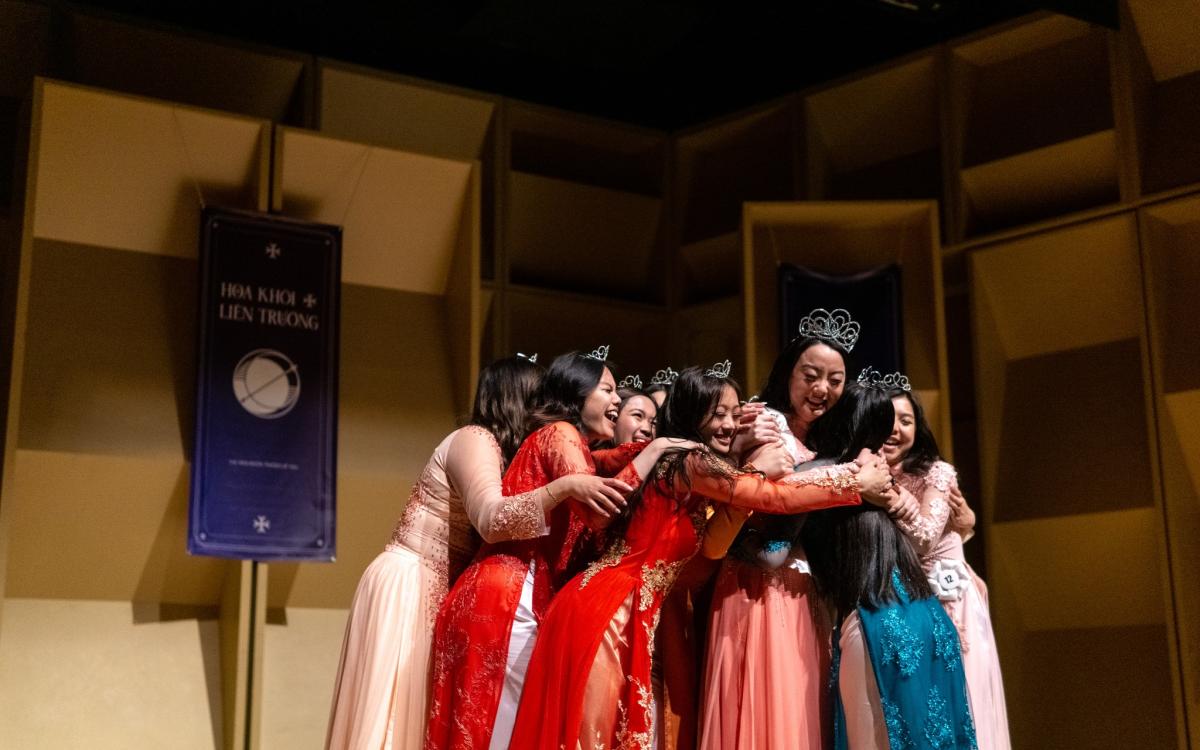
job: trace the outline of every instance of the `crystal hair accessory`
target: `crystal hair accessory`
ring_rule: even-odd
[[[859,337],[861,328],[860,324],[854,321],[847,310],[839,308],[831,311],[819,308],[812,311],[806,316],[801,319],[799,326],[799,336],[804,337],[812,337],[836,343],[842,347],[848,352],[852,351]]]
[[[722,362],[715,364],[703,373],[704,376],[722,379],[728,378],[731,371],[731,361],[727,359]]]
[[[637,390],[641,390],[643,386],[640,375],[632,374],[623,378],[618,384],[618,388],[629,388]]]
[[[886,376],[868,365],[859,375],[857,381],[860,386],[882,390],[900,389],[906,392],[911,392],[911,385],[909,379],[904,375],[898,372],[890,374]]]
[[[593,359],[602,362],[606,361],[609,353],[610,347],[609,345],[602,345],[591,352],[583,355],[584,358]]]
[[[675,381],[679,373],[668,366],[666,368],[658,370],[655,375],[650,379],[650,386],[671,386]]]
[[[527,360],[532,363],[537,363],[538,355],[536,352],[530,355],[519,352],[516,355],[516,356]]]

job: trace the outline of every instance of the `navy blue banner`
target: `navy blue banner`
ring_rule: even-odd
[[[847,374],[854,379],[862,367],[870,365],[885,373],[904,370],[903,313],[901,290],[901,267],[893,264],[851,275],[835,276],[784,263],[779,269],[781,342],[785,344],[796,336],[801,318],[816,308],[847,310],[861,326],[861,334],[852,354],[854,365],[847,363],[854,370]]]
[[[192,554],[259,560],[332,560],[335,554],[335,506],[338,346],[341,228],[255,213],[206,208],[201,221],[198,371],[195,441],[191,478],[188,549]]]

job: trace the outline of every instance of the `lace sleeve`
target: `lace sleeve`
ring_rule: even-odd
[[[455,488],[461,499],[468,518],[485,542],[493,543],[516,539],[529,539],[541,536],[545,530],[545,515],[539,493],[545,492],[544,487],[514,496],[504,496],[502,490],[502,452],[493,435],[483,427],[469,426],[462,429],[450,444],[446,459],[446,470],[451,486]]]
[[[739,508],[779,514],[792,514],[833,507],[859,504],[861,500],[854,476],[848,472],[834,472],[821,476],[811,476],[805,484],[783,484],[770,481],[757,472],[745,472],[734,470],[706,452],[699,452],[689,457],[689,470],[693,491],[719,502],[727,503]]]
[[[932,466],[926,474],[923,481],[915,494],[920,506],[920,511],[917,519],[910,523],[897,520],[897,526],[911,539],[919,554],[923,556],[931,553],[944,534],[951,512],[947,496],[950,488],[956,479],[955,471],[949,464],[939,461]],[[910,491],[905,485],[911,484],[906,477],[901,480],[901,492],[906,493]]]
[[[596,469],[596,474],[600,476],[611,477],[615,476],[635,459],[649,443],[643,442],[630,442],[611,448],[592,451],[592,456]]]
[[[789,474],[777,480],[780,484],[796,486],[830,486],[857,487],[852,469],[853,463],[847,463],[830,466],[823,466]]]
[[[565,422],[557,422],[541,430],[539,434],[540,452],[545,467],[548,480],[578,473],[595,474],[595,465],[583,437],[575,427]]]

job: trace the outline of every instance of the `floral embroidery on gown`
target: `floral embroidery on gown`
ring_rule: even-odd
[[[446,598],[437,617],[433,647],[432,689],[426,747],[432,750],[440,748],[489,748],[508,669],[510,637],[529,571],[532,567],[532,611],[540,619],[553,593],[580,566],[579,548],[588,546],[591,538],[578,511],[570,501],[558,504],[547,516],[538,508],[515,506],[508,515],[510,524],[535,527],[546,532],[535,539],[484,544]],[[557,478],[575,473],[595,473],[594,461],[579,430],[564,421],[542,427],[527,438],[514,457],[504,477],[503,488],[508,495],[535,491]],[[641,482],[631,464],[616,476],[634,486]]]
[[[668,488],[661,477],[648,483],[622,537],[611,541],[603,557],[565,586],[552,603],[544,619],[529,669],[511,746],[525,750],[625,748],[648,750],[654,745],[655,715],[651,686],[652,649],[663,600],[683,566],[698,550],[711,503],[725,503],[748,509],[782,513],[860,503],[853,476],[843,468],[812,476],[810,483],[786,485],[767,481],[755,473],[738,473],[705,452],[687,457],[691,487]]]
[[[326,741],[327,748],[416,750],[421,745],[427,716],[429,656],[435,616],[454,576],[466,566],[479,544],[479,536],[489,540],[536,537],[543,529],[520,520],[532,508],[542,508],[535,492],[506,498],[502,494],[503,454],[492,433],[473,424],[452,432],[437,446],[421,474],[385,548],[364,571],[351,604],[338,671]]]
[[[945,461],[936,461],[923,476],[897,471],[896,477],[903,491],[910,493],[921,504],[920,516],[912,523],[897,521],[897,525],[913,542],[936,595],[957,629],[978,742],[980,750],[1007,750],[1011,747],[1001,669],[989,612],[987,586],[965,560],[962,536],[948,525],[952,511],[947,496],[957,482],[956,470]]]

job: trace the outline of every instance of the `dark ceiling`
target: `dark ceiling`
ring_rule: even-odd
[[[169,2],[158,0],[95,0],[87,5],[141,18],[356,63],[413,76],[662,129],[678,129],[905,54],[1042,7],[1054,6],[1072,13],[1076,5],[1094,20],[1110,21],[1102,6],[1115,5],[1115,0],[941,0],[939,9],[919,11],[902,10],[879,0],[590,0],[438,0],[429,3],[296,0]]]

